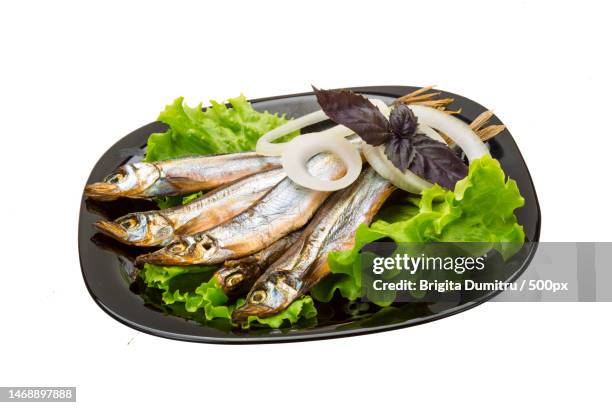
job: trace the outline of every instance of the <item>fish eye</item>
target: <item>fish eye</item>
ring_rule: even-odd
[[[121,221],[119,225],[125,229],[128,230],[133,228],[137,226],[138,224],[138,222],[136,218],[134,217],[130,217],[126,219]]]
[[[257,304],[263,302],[266,298],[267,295],[265,291],[263,290],[256,290],[251,296],[250,300],[252,301],[250,302]]]
[[[121,181],[125,178],[125,173],[121,170],[117,170],[116,172],[111,174],[104,179],[104,181],[108,183],[115,184]]]
[[[242,281],[244,280],[244,275],[241,273],[237,272],[230,275],[227,280],[227,286],[229,286],[231,287],[236,285]]]
[[[186,245],[185,243],[181,241],[182,242],[177,242],[173,244],[172,244],[168,247],[168,251],[173,254],[178,254],[182,252],[186,249]]]

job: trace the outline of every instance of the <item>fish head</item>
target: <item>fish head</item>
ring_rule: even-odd
[[[137,264],[150,263],[160,265],[170,265],[182,266],[198,264],[203,264],[210,259],[210,254],[216,252],[216,247],[211,239],[204,235],[193,235],[178,238],[168,245],[157,251],[151,253],[140,255],[137,259]]]
[[[245,303],[234,311],[231,318],[238,321],[245,321],[249,316],[266,317],[271,316],[279,313],[287,307],[299,296],[299,284],[287,272],[280,271],[265,275],[265,279],[261,279],[256,282],[247,296]]]
[[[158,246],[170,242],[174,235],[174,228],[167,218],[156,212],[140,212],[126,215],[113,221],[100,220],[93,225],[105,234],[111,236],[119,241],[130,245],[145,246]]]
[[[120,167],[104,179],[104,181],[90,184],[85,187],[85,195],[89,198],[106,201],[116,199],[120,197],[137,197],[150,187],[161,177],[161,173],[158,167],[151,163],[139,162],[140,163],[127,164]]]
[[[229,260],[224,267],[217,271],[217,279],[224,292],[229,295],[244,293],[248,292],[253,279],[252,277],[255,276],[255,271],[258,267],[257,263],[238,262],[234,264]]]

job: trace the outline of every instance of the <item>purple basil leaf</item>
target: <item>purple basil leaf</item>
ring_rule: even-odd
[[[453,189],[457,181],[466,177],[468,172],[468,168],[460,158],[446,145],[430,138],[425,135],[417,133],[411,137],[400,137],[396,136],[392,137],[385,148],[385,154],[394,165],[404,173],[407,169],[423,178],[433,183],[437,183],[442,186],[449,189]]]
[[[404,104],[400,104],[394,108],[390,115],[389,121],[390,123],[390,128],[395,135],[401,137],[408,137],[413,136],[416,132],[418,124],[416,116],[410,108]]]
[[[385,146],[385,154],[390,161],[400,170],[404,172],[407,170],[411,162],[414,158],[415,150],[412,144],[411,138],[407,137],[399,137],[394,135]]]
[[[389,126],[389,122],[379,109],[364,97],[360,95],[347,91],[324,90],[313,87],[318,102],[322,109],[330,119],[339,124],[346,126],[362,138],[366,143],[376,146],[380,145],[388,141],[392,135]]]
[[[468,168],[464,162],[444,143],[434,140],[425,135],[417,133],[410,138],[412,150],[403,152],[408,162],[408,169],[426,180],[440,185],[448,189],[453,189],[457,181],[466,177],[468,173]]]

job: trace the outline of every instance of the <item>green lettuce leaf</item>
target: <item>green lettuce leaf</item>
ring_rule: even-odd
[[[187,312],[193,313],[201,309],[203,310],[206,320],[211,320],[215,318],[231,319],[232,308],[227,304],[229,300],[219,285],[216,279],[211,276],[218,268],[209,266],[194,266],[184,267],[174,266],[166,267],[149,264],[145,264],[141,275],[145,283],[150,287],[162,290],[162,301],[167,305],[171,305],[177,302],[182,302]]]
[[[514,210],[524,205],[524,200],[519,191],[516,182],[506,177],[498,161],[487,155],[470,163],[468,176],[456,184],[453,192],[436,185],[424,191],[419,198],[410,200],[406,205],[413,209],[402,209],[399,214],[406,215],[405,219],[398,218],[398,213],[394,213],[391,220],[384,220],[384,210],[371,226],[361,225],[357,230],[354,247],[346,251],[331,253],[328,258],[332,274],[311,290],[311,294],[319,301],[329,301],[336,290],[345,298],[354,300],[362,295],[360,250],[364,245],[382,238],[390,238],[398,243],[443,242],[470,242],[487,243],[487,245],[479,248],[483,253],[494,247],[506,259],[518,251],[522,245],[525,237],[523,229],[517,222]],[[388,305],[390,301],[384,301],[381,306]]]
[[[140,276],[147,286],[167,291],[171,289],[171,280],[174,288],[179,288],[175,285],[182,282],[173,279],[183,275],[187,275],[192,279],[210,278],[217,268],[212,266],[199,265],[187,266],[162,266],[145,263],[140,272]],[[185,280],[185,277],[180,278]],[[185,287],[184,285],[180,287]]]
[[[262,135],[287,122],[284,116],[255,111],[245,97],[241,96],[229,99],[230,107],[211,100],[210,107],[203,111],[202,104],[192,108],[184,104],[183,98],[178,98],[160,113],[158,120],[167,124],[169,128],[166,132],[152,134],[148,140],[145,162],[171,159],[194,155],[218,154],[254,150],[257,141]],[[152,288],[160,290],[163,303],[168,306],[178,304],[185,305],[181,315],[203,315],[203,320],[224,319],[231,323],[231,314],[234,309],[244,302],[244,298],[231,303],[212,275],[217,268],[208,266],[175,267],[165,267],[146,264],[143,268],[141,275],[146,285]],[[242,326],[246,328],[252,325],[258,325],[276,328],[287,322],[294,323],[303,318],[308,319],[316,316],[316,309],[312,300],[308,295],[293,302],[286,310],[275,316],[264,318],[252,317]],[[156,198],[156,202],[161,209],[185,204],[202,196],[202,191],[183,196],[172,196]],[[284,137],[282,141],[288,141],[300,132],[294,132]]]
[[[178,98],[160,113],[158,120],[167,124],[169,128],[166,132],[152,134],[148,140],[145,161],[157,161],[195,155],[217,154],[253,150],[259,137],[286,122],[284,117],[268,113],[255,111],[245,97],[242,95],[236,98],[229,98],[230,108],[223,104],[211,100],[211,106],[203,112],[201,103],[193,108],[184,104],[182,97]]]
[[[142,268],[141,276],[147,286],[161,290],[161,300],[166,305],[173,305],[178,302],[183,304],[185,311],[183,318],[196,313],[206,322],[215,319],[225,319],[231,325],[231,315],[234,309],[244,304],[245,300],[241,298],[232,303],[221,288],[216,278],[212,276],[217,268],[209,266],[169,267],[146,264]],[[287,309],[276,315],[265,318],[252,316],[240,326],[245,329],[254,325],[275,328],[282,326],[285,322],[294,324],[301,319],[310,319],[316,317],[317,313],[313,300],[310,296],[304,296],[292,303]],[[203,317],[199,315],[203,311]]]
[[[361,289],[361,262],[360,251],[364,245],[385,237],[385,234],[374,231],[364,224],[361,224],[357,229],[355,237],[355,244],[352,249],[344,251],[332,252],[328,255],[328,263],[330,266],[331,274],[311,289],[310,293],[319,301],[325,302],[329,302],[333,296],[334,292],[338,290],[341,296],[350,300],[354,300],[362,296]]]
[[[155,198],[156,203],[160,209],[164,209],[176,206],[188,204],[190,202],[202,196],[203,192],[194,193],[182,196],[167,196]]]
[[[166,106],[165,110],[159,114],[158,120],[170,126],[166,132],[153,134],[148,138],[146,155],[144,161],[154,161],[172,159],[188,156],[227,153],[254,150],[257,141],[262,135],[287,122],[284,116],[255,111],[243,95],[242,95],[236,98],[229,98],[230,107],[211,100],[211,106],[203,112],[201,103],[193,108],[184,104],[182,96],[178,98],[171,104]],[[156,198],[155,202],[162,209],[185,204],[203,194],[199,192],[185,196],[172,196]],[[294,132],[284,137],[285,142],[300,132]]]
[[[264,318],[253,316],[249,316],[247,321],[241,325],[242,328],[247,329],[254,325],[265,326],[273,328],[278,328],[287,323],[292,325],[301,320],[306,320],[315,318],[317,315],[317,310],[311,297],[306,295],[294,301],[283,311],[276,315]],[[241,305],[245,300],[240,299],[240,304],[237,303],[237,307]]]

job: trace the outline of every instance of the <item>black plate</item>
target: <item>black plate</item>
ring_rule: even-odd
[[[107,205],[98,205],[82,200],[79,223],[79,252],[83,277],[90,294],[99,306],[115,319],[131,327],[150,334],[180,340],[214,343],[257,343],[313,340],[371,333],[407,327],[432,321],[464,311],[489,299],[499,293],[488,293],[460,304],[432,312],[429,308],[413,303],[399,304],[362,318],[353,318],[349,315],[337,312],[342,306],[336,302],[318,306],[320,312],[317,322],[307,322],[297,327],[282,329],[254,329],[245,332],[207,325],[165,313],[164,308],[149,298],[133,293],[143,289],[134,284],[130,285],[129,275],[134,272],[128,258],[138,250],[119,246],[97,235],[92,225],[102,213],[109,217],[115,217],[131,211],[140,210],[152,204],[142,201],[126,200]],[[501,164],[507,175],[516,180],[527,204],[517,211],[518,220],[524,227],[527,241],[538,243],[539,239],[541,216],[535,189],[530,174],[521,154],[510,133],[506,130],[495,138],[490,144],[491,153]],[[98,181],[128,160],[137,158],[151,133],[166,130],[166,125],[155,121],[127,135],[111,147],[98,161],[91,172],[88,183]],[[317,110],[318,106],[312,93],[300,94],[253,100],[254,109],[285,113],[291,118]],[[354,87],[354,91],[381,98],[389,102],[418,88],[401,86]],[[487,108],[461,96],[443,92],[443,96],[454,97],[455,101],[451,108],[461,107],[462,111],[459,116],[468,123]],[[534,254],[537,245],[528,245],[513,260],[511,273],[506,275],[508,280],[514,280],[526,269]],[[491,123],[502,123],[495,116]],[[108,245],[113,246],[114,251],[108,251]]]

